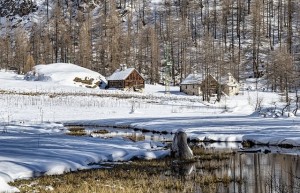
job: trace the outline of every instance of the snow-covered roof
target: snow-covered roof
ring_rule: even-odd
[[[128,68],[121,70],[122,69],[117,69],[112,75],[107,78],[107,80],[124,80],[136,69],[132,68]]]
[[[208,75],[216,81],[219,82],[219,84],[231,86],[237,86],[238,84],[238,83],[234,77],[233,77],[231,73],[227,73],[227,75],[226,76],[222,76],[220,80],[218,81],[218,78],[217,78],[211,74]],[[197,84],[201,84],[203,80],[204,79],[202,74],[198,74],[192,73],[194,74],[190,74],[182,81],[181,85]],[[235,81],[230,81],[232,79]]]
[[[197,84],[201,84],[202,80],[203,80],[203,78],[202,74],[198,74],[192,73],[194,74],[190,74],[182,81],[181,85]]]
[[[227,73],[226,76],[222,76],[220,82],[222,85],[235,86],[239,85],[238,84],[238,83],[237,81],[231,73]]]

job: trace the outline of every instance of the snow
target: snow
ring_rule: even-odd
[[[60,174],[72,171],[91,168],[90,164],[106,161],[126,161],[136,157],[146,159],[156,159],[168,154],[169,150],[163,150],[160,148],[153,148],[149,142],[142,142],[136,143],[129,141],[122,140],[122,138],[114,138],[109,140],[89,137],[77,137],[65,135],[63,125],[59,124],[51,124],[50,128],[42,124],[22,125],[7,126],[7,132],[2,133],[0,137],[0,149],[1,153],[0,160],[0,182],[7,186],[0,186],[0,191],[9,191],[11,188],[5,182],[11,181],[15,179],[29,178],[41,175],[49,175]],[[51,131],[51,127],[59,128],[59,130]]]
[[[203,80],[203,75],[201,74],[190,74],[182,81],[181,85],[192,84],[201,84]]]
[[[99,74],[71,64],[53,64],[51,65],[39,65],[34,69],[40,74],[44,74],[44,78],[39,81],[26,81],[23,76],[4,70],[0,70],[0,152],[0,191],[17,192],[17,188],[11,187],[6,183],[18,179],[46,175],[61,174],[65,172],[87,169],[100,166],[92,164],[107,161],[127,161],[137,157],[143,159],[154,159],[169,155],[169,150],[160,142],[146,141],[133,142],[116,135],[105,139],[89,136],[77,137],[66,135],[67,131],[63,124],[70,124],[108,126],[128,126],[135,128],[159,131],[175,132],[179,130],[185,131],[189,138],[207,141],[216,141],[221,142],[210,145],[214,147],[225,146],[231,148],[238,148],[238,146],[227,143],[232,142],[249,140],[257,144],[272,145],[287,145],[300,146],[300,120],[298,116],[293,116],[287,111],[284,116],[272,116],[285,105],[278,94],[257,89],[253,81],[245,82],[244,89],[250,86],[254,89],[242,90],[239,95],[230,97],[223,97],[220,103],[204,102],[198,96],[188,96],[179,92],[179,87],[171,87],[171,94],[164,94],[165,87],[158,85],[146,85],[144,93],[134,93],[115,90],[91,89],[75,85],[72,79],[76,76],[100,77],[101,80],[105,81]],[[283,151],[275,148],[275,152],[300,154],[299,151]],[[258,99],[261,101],[261,114],[255,111]]]
[[[163,2],[163,0],[151,0],[151,3],[156,4],[162,4]]]
[[[103,82],[103,87],[105,87],[106,83],[105,79],[101,74],[79,66],[78,65],[62,63],[54,63],[56,64],[39,65],[35,66],[33,71],[29,72],[25,77],[25,79],[29,80],[40,81],[50,81],[61,85],[65,85],[69,86],[76,85],[83,86],[83,84],[74,81],[75,78],[79,78],[83,80],[86,80],[93,79],[92,85],[94,85],[97,81]]]
[[[132,68],[127,68],[123,70],[119,69],[117,69],[111,76],[106,79],[111,80],[124,80],[136,69]]]
[[[193,74],[189,74],[182,82],[181,85],[199,84],[201,84],[204,79],[202,74],[198,74],[194,73]],[[229,86],[238,86],[238,84],[231,74],[232,73],[228,73],[226,76],[222,77],[222,78],[219,82],[217,79],[217,78],[211,75],[210,75],[215,81],[222,83],[220,84],[225,84]],[[231,79],[233,80],[232,82],[230,81]]]

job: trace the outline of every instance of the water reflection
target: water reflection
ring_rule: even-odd
[[[213,192],[220,193],[224,192],[233,193],[296,193],[300,192],[300,161],[299,156],[275,154],[249,153],[236,153],[228,159],[217,161],[201,161],[185,164],[176,162],[172,164],[172,175],[180,177],[185,180],[189,180],[194,179],[195,186],[197,186],[197,192]],[[205,184],[200,178],[206,177],[211,176],[216,179],[220,179],[218,183]],[[226,181],[226,176],[230,179],[228,183]]]
[[[203,193],[249,193],[300,193],[300,156],[288,154],[299,154],[300,148],[293,148],[289,149],[277,147],[255,146],[251,148],[241,150],[241,143],[198,143],[193,145],[207,148],[220,149],[233,149],[242,151],[231,155],[229,159],[225,159],[209,161],[200,161],[192,163],[187,163],[173,162],[171,165],[171,171],[167,172],[170,176],[179,177],[183,180],[194,181],[196,192]],[[86,130],[91,136],[104,138],[117,137],[130,137],[132,140],[132,136],[136,139],[140,138],[147,141],[172,141],[174,135],[166,134],[136,131],[131,129],[105,128],[108,132],[103,134],[94,132],[100,128],[92,128],[87,127]],[[204,180],[203,177],[208,177],[215,183],[210,183]]]

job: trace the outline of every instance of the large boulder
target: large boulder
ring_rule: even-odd
[[[171,155],[174,157],[185,160],[190,159],[192,159],[194,156],[192,151],[188,145],[187,140],[187,135],[186,133],[182,131],[177,131],[179,132],[176,132],[174,137],[171,149]]]

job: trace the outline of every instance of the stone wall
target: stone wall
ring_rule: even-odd
[[[186,93],[184,94],[193,95],[200,96],[202,94],[201,90],[201,86],[196,84],[194,85],[181,85],[180,87],[180,91]]]

